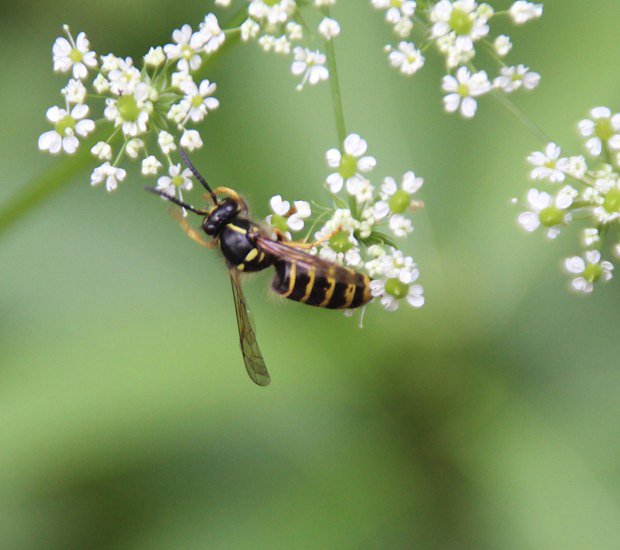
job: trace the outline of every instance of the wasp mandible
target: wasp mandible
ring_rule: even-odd
[[[287,241],[280,235],[273,239],[264,228],[249,219],[247,205],[237,192],[227,187],[219,187],[213,190],[189,159],[185,151],[179,150],[181,158],[210,196],[213,206],[206,210],[201,210],[153,187],[144,188],[187,210],[203,217],[201,228],[212,240],[205,240],[202,234],[190,226],[182,216],[177,217],[182,227],[190,238],[208,248],[219,247],[226,261],[231,281],[240,339],[240,345],[246,369],[253,382],[266,387],[270,382],[270,377],[257,342],[255,330],[249,316],[247,304],[241,285],[241,273],[246,272],[255,272],[271,267],[276,268],[272,284],[273,291],[286,298],[317,307],[336,309],[352,309],[363,305],[371,301],[370,279],[367,275],[319,258],[304,251],[310,244]]]

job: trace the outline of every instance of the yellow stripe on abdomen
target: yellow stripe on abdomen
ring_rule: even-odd
[[[288,274],[289,281],[289,285],[288,290],[284,293],[281,295],[286,298],[292,294],[294,290],[296,278],[296,274],[297,266],[296,262],[291,262],[290,266],[290,270]]]
[[[313,289],[314,284],[316,276],[316,266],[311,266],[308,274],[309,280],[306,286],[305,292],[304,296],[300,300],[300,302],[305,303],[309,298]]]

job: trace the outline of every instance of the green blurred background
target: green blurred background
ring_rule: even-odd
[[[618,283],[613,281],[586,300],[567,294],[559,258],[576,250],[576,235],[568,231],[555,245],[519,232],[511,199],[528,189],[524,157],[541,144],[490,97],[471,123],[443,113],[439,88],[442,68],[435,54],[415,79],[405,79],[388,69],[383,48],[390,31],[365,0],[340,0],[334,12],[344,28],[337,45],[348,127],[364,135],[379,163],[376,175],[399,175],[411,167],[425,177],[426,210],[418,216],[410,251],[420,264],[428,303],[420,312],[405,308],[392,315],[370,307],[363,331],[343,315],[272,300],[266,272],[251,279],[245,286],[274,383],[264,390],[248,380],[241,362],[228,279],[222,262],[187,239],[133,172],[114,195],[89,186],[87,169],[0,238],[0,548],[618,548],[620,544],[620,372],[618,358]],[[225,51],[208,73],[218,83],[221,108],[207,119],[204,150],[194,159],[214,184],[234,186],[247,197],[257,218],[266,215],[269,196],[321,199],[325,150],[337,143],[327,85],[296,93],[286,60],[263,54],[253,45]],[[58,91],[66,79],[51,72],[51,45],[64,22],[87,33],[96,52],[140,56],[151,45],[167,42],[171,30],[184,22],[198,23],[212,4],[193,0],[31,0],[0,3],[1,87],[0,205],[60,160],[39,154],[35,140],[46,128],[45,109],[61,100]],[[509,61],[528,64],[544,76],[535,93],[515,95],[516,102],[557,141],[577,153],[576,122],[599,103],[619,109],[618,0],[553,0],[545,3],[545,18],[524,27],[507,27],[516,44]]]

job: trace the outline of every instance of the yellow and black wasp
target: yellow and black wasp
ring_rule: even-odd
[[[153,187],[146,187],[146,189],[183,208],[204,217],[201,228],[212,239],[208,242],[179,215],[178,220],[190,238],[209,249],[219,246],[227,264],[231,281],[240,338],[240,345],[246,369],[251,379],[258,385],[265,386],[270,383],[270,377],[256,339],[255,330],[250,319],[240,280],[241,273],[258,271],[271,267],[276,268],[271,288],[278,294],[286,298],[317,307],[336,309],[349,309],[364,305],[372,299],[369,276],[304,252],[303,248],[313,245],[285,241],[281,235],[272,238],[265,229],[248,219],[248,206],[235,190],[221,186],[213,190],[191,162],[184,151],[180,150],[181,158],[208,193],[213,203],[212,207],[206,210],[200,210]],[[217,195],[225,195],[220,200]]]

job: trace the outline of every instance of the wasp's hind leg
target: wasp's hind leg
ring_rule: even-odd
[[[183,231],[195,242],[207,248],[214,248],[217,244],[216,240],[208,241],[204,239],[201,233],[189,225],[189,224],[178,209],[174,209],[169,211],[170,215],[178,221]]]
[[[303,250],[309,250],[327,241],[342,231],[340,227],[326,235],[312,242],[287,241],[286,244],[293,247]]]

